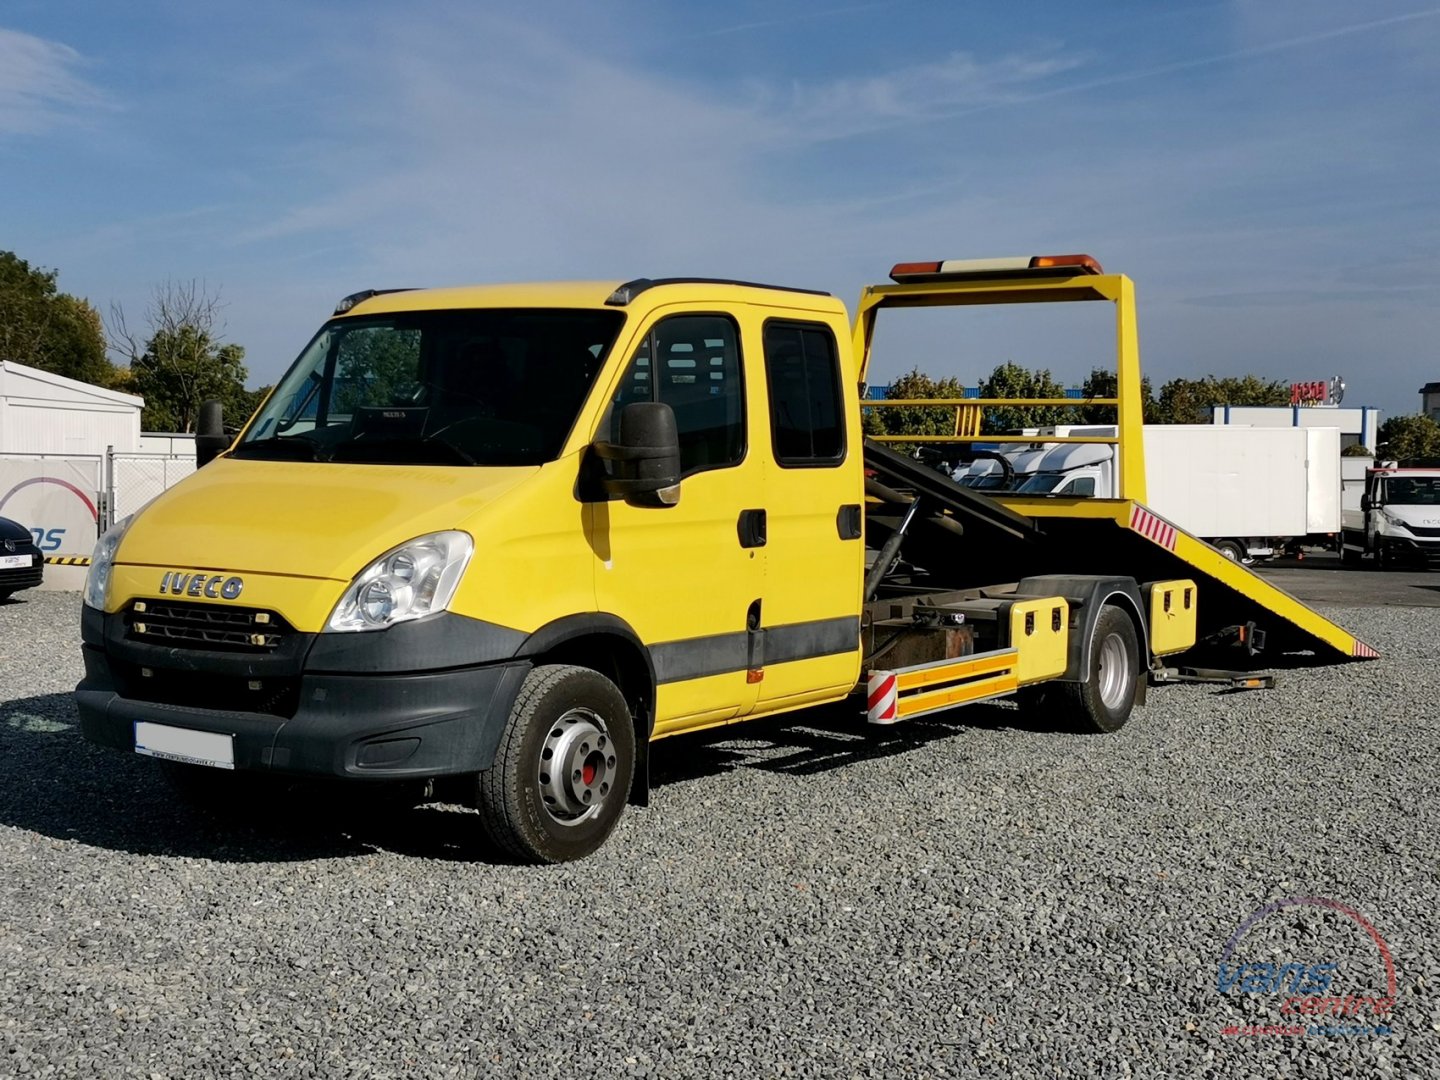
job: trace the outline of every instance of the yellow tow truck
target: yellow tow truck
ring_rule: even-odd
[[[899,264],[890,283],[865,289],[853,325],[842,303],[823,293],[707,278],[365,291],[344,299],[232,444],[211,408],[199,442],[203,468],[100,537],[85,586],[82,631],[86,675],[75,694],[87,738],[157,758],[192,795],[240,801],[253,777],[284,774],[448,784],[476,807],[483,832],[517,857],[542,863],[582,857],[603,844],[628,802],[647,802],[649,745],[671,735],[851,698],[877,724],[1007,695],[1092,731],[1119,729],[1172,658],[1233,628],[1267,638],[1272,655],[1309,651],[1333,660],[1374,654],[1374,649],[1146,509],[1133,286],[1085,257]],[[1114,399],[1121,499],[1085,500],[976,493],[861,434],[861,394],[877,315],[891,308],[1068,300],[1107,300],[1117,309],[1119,386]],[[955,402],[955,439],[1005,441],[981,432],[984,401]]]

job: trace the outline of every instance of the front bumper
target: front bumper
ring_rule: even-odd
[[[1419,540],[1405,537],[1387,536],[1381,539],[1387,558],[1397,564],[1408,564],[1440,569],[1440,540]]]
[[[31,566],[19,568],[0,568],[0,595],[36,587],[42,583],[44,571],[44,558],[37,548],[29,544],[17,545],[13,553],[0,546],[0,555],[18,554],[31,556]]]
[[[473,772],[489,767],[520,685],[531,666],[529,661],[511,658],[463,668],[395,672],[380,670],[356,657],[356,671],[306,671],[305,654],[313,651],[310,641],[263,666],[247,659],[125,643],[118,616],[103,616],[87,608],[82,621],[86,675],[75,691],[83,735],[95,743],[133,751],[135,723],[143,721],[232,736],[236,768],[352,778],[399,779]],[[203,683],[187,700],[158,700],[188,680]],[[282,695],[244,693],[252,678],[256,684],[288,686]],[[386,644],[381,634],[370,634],[361,646],[383,651]]]

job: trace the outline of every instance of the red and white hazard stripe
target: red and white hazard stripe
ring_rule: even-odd
[[[874,724],[894,724],[898,719],[897,705],[898,701],[897,676],[894,672],[876,671],[869,674],[867,685],[867,722]]]
[[[1356,638],[1352,650],[1352,656],[1362,658],[1378,658],[1379,654],[1377,650]]]
[[[1138,504],[1133,507],[1130,523],[1130,528],[1170,551],[1174,551],[1176,544],[1176,528]]]

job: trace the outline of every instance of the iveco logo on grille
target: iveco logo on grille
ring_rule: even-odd
[[[193,597],[222,598],[230,601],[238,598],[243,590],[243,579],[238,576],[208,575],[201,573],[186,573],[171,570],[163,575],[158,589],[161,594],[183,595]]]

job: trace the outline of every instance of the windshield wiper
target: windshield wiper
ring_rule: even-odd
[[[413,463],[478,465],[476,459],[461,447],[432,436],[415,436],[411,437],[376,439],[351,439],[337,444],[331,455],[330,461],[356,463]]]
[[[232,457],[251,457],[263,459],[292,460],[313,461],[317,460],[316,445],[311,439],[303,435],[298,434],[290,436],[272,436],[243,443],[230,452]]]

